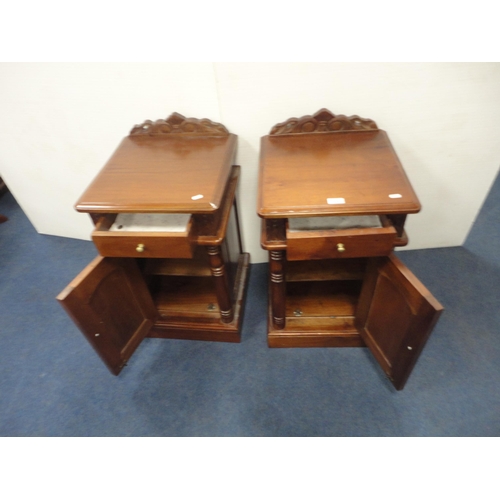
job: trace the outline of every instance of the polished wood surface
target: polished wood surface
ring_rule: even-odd
[[[397,390],[401,390],[404,386],[431,332],[443,309],[441,305],[401,261],[394,255],[371,260],[369,267],[369,273],[360,296],[356,324],[362,337]]]
[[[57,299],[113,374],[118,375],[130,357],[156,321],[158,314],[140,271],[133,259],[116,259],[99,256],[89,265],[58,295]]]
[[[209,137],[220,136],[228,136],[229,132],[225,126],[206,118],[202,119],[192,118],[188,118],[174,111],[167,119],[159,119],[155,121],[147,120],[141,124],[134,126],[128,135],[135,136],[162,136],[171,135],[192,137],[193,136],[205,136]]]
[[[187,230],[183,232],[164,232],[128,231],[125,233],[114,231],[109,231],[109,228],[113,222],[116,214],[110,214],[101,218],[96,225],[96,229],[92,233],[92,239],[101,256],[122,257],[147,258],[153,257],[164,258],[189,258],[193,256],[194,248],[194,242],[192,237],[190,236],[192,224],[191,219],[188,225]]]
[[[220,245],[226,236],[228,230],[228,226],[231,216],[232,210],[236,211],[236,192],[241,172],[241,167],[237,165],[233,165],[226,186],[220,206],[216,211],[211,214],[193,214],[194,223],[193,234],[196,238],[196,244],[205,246]],[[236,214],[237,231],[239,235],[239,219]],[[240,241],[239,246],[242,252]]]
[[[258,205],[257,210],[259,216],[265,218],[281,218],[302,216],[417,213],[421,207],[386,133],[382,130],[369,131],[347,131],[271,136],[261,138],[261,146]],[[346,203],[335,203],[342,200]]]
[[[282,329],[285,327],[286,315],[286,282],[285,278],[286,260],[286,256],[285,251],[279,250],[271,250],[269,253],[269,286],[272,317],[272,324],[277,329]]]
[[[191,136],[168,134],[152,136],[147,135],[131,136],[125,138],[76,204],[76,209],[81,212],[108,213],[212,213],[220,207],[227,177],[230,173],[236,151],[237,139],[235,135],[209,137],[195,135]]]
[[[361,285],[361,281],[353,280],[344,281],[342,280],[326,281],[322,280],[320,281],[312,281],[287,283],[286,317],[333,317],[338,318],[349,317],[353,319],[355,313]]]
[[[60,301],[113,373],[118,374],[131,354],[145,336],[155,337],[228,342],[240,342],[245,296],[249,275],[249,254],[243,252],[237,210],[236,193],[241,167],[232,164],[236,151],[237,138],[222,125],[206,119],[186,118],[176,112],[165,120],[147,121],[134,127],[76,204],[77,210],[89,213],[95,225],[92,239],[101,256],[58,297]],[[161,222],[142,219],[142,224],[116,223],[117,213],[142,214],[191,214],[178,223],[168,224],[168,217],[160,216]]]
[[[361,280],[364,278],[366,263],[366,259],[358,258],[352,258],[347,260],[331,259],[318,260],[290,261],[287,262],[286,276],[286,282],[307,281],[355,280]]]
[[[391,227],[335,230],[287,231],[287,259],[292,260],[299,260],[335,258],[347,258],[388,255],[394,247],[396,236],[396,232],[392,225]]]
[[[214,285],[208,280],[189,282],[181,279],[183,284],[182,294],[174,298],[176,291],[167,284],[167,288],[160,288],[160,296],[155,300],[160,312],[160,316],[148,335],[149,337],[160,338],[182,339],[239,343],[241,339],[241,332],[250,267],[249,253],[242,253],[239,258],[233,284],[232,301],[233,318],[230,323],[222,322],[220,317],[216,291]],[[175,308],[172,301],[182,304],[180,309]],[[195,308],[196,313],[192,314]]]
[[[211,274],[213,279],[213,283],[215,286],[216,294],[220,312],[220,318],[223,323],[229,323],[232,321],[234,312],[232,306],[232,300],[228,274],[222,253],[222,248],[219,246],[209,246],[207,249]]]
[[[316,133],[346,131],[379,130],[376,124],[373,120],[359,117],[358,115],[347,116],[343,115],[335,115],[325,108],[323,108],[313,115],[307,115],[300,118],[290,118],[284,122],[276,125],[271,129],[269,135],[284,135],[308,133]]]
[[[147,259],[144,268],[144,273],[152,275],[179,276],[211,276],[208,259],[208,255],[206,251],[203,247],[197,246],[193,256],[191,259],[181,258],[161,258]]]
[[[355,316],[342,316],[338,317],[326,316],[294,316],[288,317],[284,328],[278,329],[274,327],[271,309],[271,305],[269,308],[268,326],[268,346],[272,348],[310,348],[314,347],[318,348],[333,347],[341,348],[346,347],[364,347],[365,344],[354,324]]]
[[[286,231],[286,219],[262,219],[261,224],[261,245],[263,249],[271,251],[272,250],[284,250],[287,248]]]
[[[407,244],[408,237],[404,229],[407,214],[419,212],[420,205],[386,133],[378,128],[374,121],[356,116],[334,115],[323,108],[317,114],[289,119],[273,127],[269,135],[262,138],[259,181],[258,214],[261,218],[261,246],[269,252],[269,293],[268,346],[273,347],[368,347],[396,388],[402,389],[442,309],[440,305],[417,279],[392,253],[394,247]],[[351,222],[346,215],[377,216],[382,224]],[[327,219],[328,216],[344,216],[340,225],[338,219]]]

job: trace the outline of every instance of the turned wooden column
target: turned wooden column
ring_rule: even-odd
[[[274,250],[269,252],[270,293],[271,295],[271,308],[273,325],[275,329],[283,329],[285,325],[286,288],[284,272],[285,266],[285,251],[279,250]]]
[[[210,269],[215,284],[218,303],[220,311],[221,319],[222,323],[230,323],[233,319],[233,311],[228,278],[225,269],[224,261],[222,255],[220,246],[207,246],[207,252],[209,257]]]

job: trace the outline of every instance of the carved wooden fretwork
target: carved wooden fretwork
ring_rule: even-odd
[[[373,120],[361,118],[357,115],[353,115],[348,117],[344,115],[335,115],[328,110],[324,108],[313,115],[307,115],[300,118],[291,118],[284,122],[276,125],[270,130],[270,135],[282,135],[306,133],[318,133],[344,131],[354,131],[379,130],[376,124]]]
[[[130,133],[131,136],[140,135],[144,135],[155,136],[169,134],[181,134],[211,136],[228,136],[229,132],[224,125],[212,121],[208,119],[187,118],[178,113],[174,112],[166,120],[160,119],[155,121],[147,120],[142,124],[134,126]]]

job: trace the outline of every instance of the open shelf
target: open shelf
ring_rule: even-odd
[[[211,274],[206,251],[203,247],[198,247],[192,259],[147,259],[144,266],[144,270],[145,274],[150,275],[177,276],[211,276]]]
[[[331,259],[316,260],[300,261],[287,261],[286,282],[305,281],[319,281],[342,280],[362,280],[364,276],[366,264],[366,259],[360,258],[344,259],[345,260]]]
[[[220,320],[220,313],[215,288],[211,277],[175,276],[164,277],[160,277],[156,292],[154,295],[154,301],[160,315],[160,320],[170,320],[174,318],[191,317]]]
[[[365,346],[355,326],[355,317],[362,281],[358,279],[331,280],[286,282],[286,319],[285,328],[280,330],[272,328],[271,317],[269,323],[268,343],[270,347],[354,347]]]
[[[355,313],[356,307],[361,286],[361,282],[355,281],[305,281],[303,282],[297,282],[287,283],[286,317],[325,317],[332,318],[341,317],[353,317]]]
[[[232,304],[234,311],[233,320],[229,323],[221,322],[220,309],[218,304],[214,280],[212,276],[191,276],[149,275],[149,286],[154,302],[159,314],[157,321],[148,336],[159,338],[177,338],[229,342],[240,342],[240,333],[244,308],[245,294],[249,273],[249,254],[245,253],[240,255],[235,273]]]

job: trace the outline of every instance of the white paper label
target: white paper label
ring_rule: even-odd
[[[327,204],[331,205],[336,204],[345,204],[345,199],[343,198],[327,198]]]

